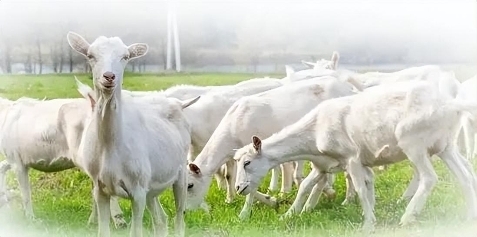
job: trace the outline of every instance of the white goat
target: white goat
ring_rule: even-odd
[[[176,98],[181,100],[185,100],[197,97],[209,92],[221,91],[224,90],[229,89],[233,86],[228,85],[220,86],[207,86],[185,85],[175,85],[165,90],[155,91],[135,91],[121,90],[125,93],[131,96],[135,97],[139,97],[158,93],[163,94],[167,97],[171,97]]]
[[[324,100],[353,94],[351,85],[332,77],[314,79],[298,82],[254,95],[243,97],[232,105],[203,149],[194,162],[189,164],[188,205],[191,209],[202,203],[211,182],[211,175],[215,173],[221,165],[230,160],[233,156],[235,148],[246,145],[249,141],[249,137],[257,133],[264,137],[268,137],[282,128],[295,122]],[[240,218],[244,219],[250,216],[253,199],[252,195],[247,195],[247,200],[240,214]],[[287,183],[287,191],[291,189],[291,183]],[[284,176],[289,169],[282,169]],[[330,196],[335,193],[331,188]],[[264,196],[258,193],[258,199]]]
[[[475,134],[477,131],[477,121],[476,117],[472,116],[464,116],[462,119],[462,129],[464,138],[465,146],[466,158],[469,160],[473,160],[475,155]],[[476,75],[462,83],[459,89],[457,96],[458,99],[470,101],[477,102],[477,75]]]
[[[87,113],[85,109],[89,107],[89,102],[84,99],[68,99],[38,100],[25,98],[9,102],[2,100],[0,136],[0,147],[6,159],[0,163],[0,196],[5,195],[5,184],[6,172],[13,167],[16,174],[21,192],[23,207],[27,217],[33,219],[34,215],[31,199],[31,189],[28,174],[29,168],[44,172],[58,172],[76,167],[72,161],[80,144],[67,144],[67,134],[72,137],[81,137],[83,126]],[[116,198],[112,198],[111,207],[111,216],[116,227],[125,227],[126,223]],[[96,216],[94,206],[90,216],[89,223],[93,223]],[[64,105],[70,107],[69,111],[63,110]],[[69,120],[64,119],[69,116]]]
[[[339,53],[336,51],[335,50],[332,54],[331,60],[327,60],[323,59],[317,60],[316,63],[308,62],[303,60],[300,62],[306,66],[316,70],[320,70],[324,69],[335,70],[337,69],[339,61]]]
[[[454,71],[444,71],[441,67],[433,65],[425,65],[427,66],[411,67],[399,71],[387,73],[375,72],[371,72],[360,74],[351,72],[346,70],[338,71],[336,75],[350,79],[352,78],[353,84],[357,87],[361,87],[361,90],[366,90],[366,88],[371,88],[378,85],[390,84],[398,82],[421,80],[430,82],[437,87],[442,96],[449,98],[456,98],[461,83],[456,79]],[[402,196],[400,200],[409,200],[414,194],[417,188],[418,178],[414,169],[414,175],[408,187]],[[342,204],[346,205],[356,194],[351,181],[349,175],[345,172],[347,189],[346,194],[346,198]],[[381,170],[385,170],[387,165],[377,167]]]
[[[184,112],[192,127],[192,141],[188,156],[189,162],[192,162],[194,158],[203,148],[229,107],[237,100],[242,97],[282,86],[282,80],[266,77],[264,78],[255,78],[240,82],[234,85],[202,87],[185,85],[173,87],[162,91],[151,91],[145,92],[129,91],[123,90],[125,93],[135,97],[150,96],[160,96],[174,97],[180,99],[190,99],[190,96],[202,96],[202,99],[193,107]],[[228,165],[224,165],[215,175],[219,187],[227,190],[227,194],[226,203],[232,202],[235,195],[234,188],[234,180],[229,179],[234,177],[235,169],[232,161]],[[278,181],[278,175],[275,175],[270,183],[270,187],[276,189]],[[284,179],[292,179],[292,177],[283,176],[282,191],[284,188],[283,183],[288,182]],[[299,169],[303,170],[303,166],[297,166],[295,174],[299,174]],[[207,205],[201,206],[207,211]],[[274,168],[273,174],[277,173]]]
[[[369,72],[361,74],[351,72],[346,70],[338,71],[338,74],[350,76],[362,84],[363,89],[378,85],[398,82],[402,81],[423,80],[432,82],[438,85],[439,89],[445,96],[456,97],[459,89],[460,83],[455,77],[455,72],[443,70],[440,66],[432,65],[424,65],[426,66],[411,67],[398,71],[386,73],[378,72]]]
[[[233,158],[237,160],[238,172],[236,187],[238,193],[245,195],[255,191],[259,182],[270,168],[282,163],[292,161],[304,155],[313,162],[313,170],[301,184],[297,197],[284,217],[288,217],[297,212],[309,210],[314,207],[327,179],[326,173],[347,170],[358,193],[364,213],[364,228],[372,230],[375,222],[374,209],[375,202],[372,166],[395,163],[408,158],[418,171],[419,177],[418,189],[408,205],[400,223],[405,225],[415,221],[415,216],[421,211],[429,194],[437,181],[437,177],[429,157],[435,154],[439,156],[453,173],[461,185],[468,205],[468,213],[471,218],[477,218],[477,180],[471,166],[458,152],[453,140],[460,126],[460,118],[465,111],[477,113],[477,104],[465,104],[454,99],[443,98],[434,85],[424,81],[409,81],[379,87],[351,96],[328,100],[323,102],[297,122],[285,128],[278,133],[262,141],[256,136],[252,136],[252,143],[238,150]],[[313,188],[318,195],[310,195],[303,209],[305,195]]]
[[[311,65],[312,69],[308,69],[295,72],[291,66],[285,66],[287,76],[281,79],[284,83],[289,83],[321,76],[329,76],[333,74],[337,69],[340,57],[338,52],[334,51],[332,55],[331,60],[320,59],[315,63],[307,62],[302,60],[303,65],[310,67]]]
[[[188,161],[192,162],[197,155],[201,152],[205,145],[232,104],[244,96],[250,95],[276,88],[282,86],[282,83],[276,79],[263,78],[265,79],[253,79],[234,85],[231,89],[208,93],[202,96],[200,100],[195,105],[184,112],[185,116],[190,122],[192,129],[191,135],[192,141],[188,156]],[[231,203],[235,195],[234,186],[235,163],[233,160],[225,165],[216,176],[219,186],[221,186],[225,183],[227,194],[226,202]],[[283,176],[286,178],[292,178]]]
[[[75,163],[85,171],[94,183],[93,193],[97,204],[99,221],[98,230],[98,236],[110,236],[109,221],[109,208],[110,196],[117,196],[131,200],[132,206],[132,225],[130,236],[142,237],[142,222],[146,204],[152,215],[154,232],[156,236],[163,232],[167,233],[167,217],[156,197],[172,185],[176,206],[175,232],[180,236],[184,235],[184,218],[187,182],[186,178],[187,152],[190,142],[190,127],[182,112],[183,109],[195,102],[198,98],[185,103],[180,102],[176,99],[156,98],[153,104],[148,97],[143,100],[121,95],[124,68],[129,60],[140,57],[146,54],[148,50],[148,45],[139,43],[126,46],[119,37],[107,38],[103,36],[97,38],[91,45],[82,36],[69,31],[67,38],[70,45],[74,50],[87,58],[92,69],[94,89],[96,104],[91,116],[85,123],[85,127]]]

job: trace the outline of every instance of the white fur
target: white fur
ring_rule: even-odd
[[[356,73],[345,69],[335,70],[335,72],[329,74],[340,78],[344,78],[353,84],[358,91],[362,91],[375,86],[405,81],[420,80],[431,82],[440,92],[444,96],[451,98],[456,98],[461,83],[455,78],[454,72],[450,71],[444,71],[441,67],[433,65],[424,65],[426,66],[411,67],[398,71],[386,73],[378,72]],[[346,198],[342,204],[344,205],[350,202],[356,194],[350,177],[346,173],[346,187],[347,185]],[[416,190],[410,186],[404,194],[403,193],[402,199],[410,199],[413,195],[412,190]],[[379,166],[379,170],[385,170],[388,166]],[[410,184],[415,183],[418,177],[414,177]]]
[[[227,110],[236,100],[244,96],[260,92],[282,86],[283,82],[279,79],[264,77],[266,78],[255,78],[240,82],[234,85],[220,86],[209,86],[205,87],[190,85],[179,85],[160,91],[132,91],[122,90],[124,94],[136,97],[148,96],[153,97],[157,96],[161,97],[166,96],[181,99],[189,99],[195,96],[204,96],[197,105],[185,111],[186,116],[192,127],[192,142],[189,150],[188,157],[189,162],[192,162],[195,156],[200,152]],[[234,181],[229,178],[234,174],[230,174],[234,169],[230,162],[227,169],[225,164],[215,176],[220,188],[227,188],[227,194],[226,203],[232,202],[235,195],[233,187]],[[271,180],[271,185],[278,182],[278,176]],[[208,209],[204,202],[203,209]]]
[[[155,91],[135,91],[121,90],[125,93],[131,95],[129,96],[137,97],[154,94],[158,93],[163,94],[168,97],[177,98],[181,100],[185,100],[193,98],[200,96],[209,92],[213,92],[225,90],[229,89],[233,86],[228,85],[220,86],[207,86],[185,85],[175,85],[165,90]]]
[[[203,95],[196,105],[183,112],[193,128],[191,133],[192,141],[188,156],[188,161],[192,162],[196,156],[200,153],[207,142],[217,127],[224,115],[233,103],[244,96],[250,95],[276,88],[282,86],[281,81],[277,79],[263,78],[255,78],[237,84],[226,90],[211,92]],[[225,183],[227,194],[226,202],[230,203],[234,199],[235,193],[233,186],[235,180],[230,180],[230,176],[233,178],[234,169],[233,162],[230,162],[222,169],[228,172],[218,172],[216,176],[218,183]]]
[[[295,122],[321,102],[327,99],[353,94],[351,85],[332,77],[307,80],[294,83],[258,94],[244,97],[233,104],[227,112],[202,151],[193,163],[189,164],[189,174],[188,205],[192,208],[196,207],[203,202],[211,181],[211,176],[225,163],[233,157],[234,149],[246,145],[253,134],[258,134],[264,137],[268,137],[282,128]],[[242,219],[249,217],[253,198],[249,195],[240,215]],[[258,193],[253,195],[263,199],[263,194]],[[286,192],[291,189],[291,183],[288,183]]]
[[[1,112],[0,143],[2,152],[6,158],[0,172],[0,193],[5,191],[5,176],[7,171],[13,167],[17,176],[21,193],[24,209],[27,217],[34,218],[31,197],[31,190],[28,175],[29,167],[44,172],[57,172],[76,167],[71,160],[76,154],[80,142],[67,142],[68,138],[79,140],[83,129],[83,124],[91,104],[86,99],[65,99],[39,100],[28,98],[22,98],[12,102]],[[114,198],[111,203],[111,216],[117,228],[126,224],[117,200]],[[94,206],[88,222],[93,222],[96,215]]]
[[[378,85],[386,84],[404,81],[419,80],[429,81],[434,83],[444,95],[454,98],[456,97],[459,89],[460,83],[455,77],[454,71],[444,71],[441,67],[433,65],[424,65],[426,66],[411,67],[398,71],[386,73],[380,72],[369,72],[361,74],[344,70],[342,71],[338,71],[339,74],[345,74],[353,78],[357,81],[361,83],[364,89]]]
[[[432,83],[424,81],[409,81],[379,86],[356,95],[328,100],[323,102],[297,122],[285,128],[276,134],[262,141],[258,137],[253,137],[253,143],[238,150],[233,158],[237,160],[238,173],[236,182],[239,194],[248,194],[256,190],[258,183],[270,168],[279,164],[295,160],[301,155],[305,155],[313,164],[313,170],[301,184],[295,201],[284,217],[288,217],[295,213],[312,209],[316,204],[320,193],[326,182],[328,172],[348,171],[359,196],[364,213],[364,227],[372,229],[375,221],[374,210],[375,202],[373,173],[370,167],[398,162],[408,158],[416,168],[419,175],[418,188],[401,219],[403,225],[411,223],[422,209],[429,194],[437,181],[437,177],[430,160],[430,156],[438,155],[455,175],[461,186],[468,205],[467,209],[470,218],[477,218],[477,180],[470,164],[458,152],[453,140],[460,126],[460,118],[464,112],[477,113],[477,105],[447,98],[440,93]],[[316,183],[317,195],[310,195],[304,207],[305,197]]]
[[[143,216],[146,205],[152,214],[155,236],[167,232],[167,217],[156,197],[169,187],[173,186],[176,209],[175,231],[177,235],[183,236],[185,226],[184,221],[186,186],[186,178],[187,150],[190,143],[190,127],[181,110],[192,103],[160,98],[122,96],[122,85],[124,68],[130,59],[141,57],[147,53],[148,48],[147,44],[135,44],[127,46],[117,37],[107,38],[103,36],[99,37],[90,45],[84,38],[70,31],[67,36],[70,46],[75,50],[87,58],[92,68],[94,89],[96,104],[91,116],[86,120],[83,134],[75,163],[85,171],[94,183],[93,193],[97,204],[99,221],[98,236],[110,236],[109,223],[109,202],[111,196],[117,196],[131,200],[132,208],[132,219],[130,236],[141,237]]]
[[[285,83],[289,83],[321,76],[329,76],[333,74],[337,69],[339,61],[339,53],[335,51],[332,55],[331,60],[321,59],[314,63],[303,61],[301,62],[305,65],[313,68],[299,71],[295,72],[291,66],[285,66],[286,70],[286,77],[281,80]]]
[[[473,116],[469,115],[462,118],[462,128],[461,132],[463,132],[464,140],[464,144],[466,155],[467,160],[473,160],[476,152],[475,147],[475,134],[477,131],[477,119]],[[462,83],[459,89],[457,97],[459,99],[468,101],[477,102],[477,75],[476,75]]]

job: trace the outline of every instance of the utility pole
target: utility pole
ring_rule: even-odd
[[[172,1],[168,2],[167,25],[167,54],[166,69],[171,71],[172,67],[172,44],[174,44],[174,50],[175,70],[180,73],[181,69],[180,48],[178,29],[177,24],[176,3],[172,3]]]
[[[181,67],[180,48],[179,36],[178,32],[177,21],[176,8],[174,8],[173,13],[173,28],[174,48],[175,59],[176,71],[179,72],[181,71]]]
[[[172,25],[172,12],[171,7],[172,9],[170,2],[168,3],[167,22],[167,51],[166,66],[166,70],[170,70],[172,66],[171,63],[172,55],[172,31],[171,33]]]

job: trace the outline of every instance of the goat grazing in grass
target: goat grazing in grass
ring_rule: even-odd
[[[217,171],[219,167],[233,158],[233,149],[246,145],[250,136],[257,133],[261,136],[268,137],[282,128],[298,120],[318,104],[324,100],[353,94],[352,85],[332,77],[328,77],[296,82],[288,85],[254,95],[244,97],[232,105],[203,149],[194,162],[189,164],[188,206],[192,208],[198,206],[203,200],[211,181],[211,175]],[[247,200],[240,214],[241,220],[250,216],[253,198],[248,194]],[[263,199],[263,195],[257,193],[253,195],[259,199]],[[286,191],[291,191],[291,183],[288,182]],[[330,188],[328,195],[333,196],[335,191]],[[283,168],[284,176],[290,169]]]
[[[461,116],[466,112],[477,113],[477,105],[445,97],[436,86],[427,81],[409,81],[374,87],[354,95],[324,101],[297,122],[284,128],[279,132],[263,140],[253,135],[251,143],[237,150],[234,157],[237,161],[238,172],[236,182],[236,190],[238,194],[246,195],[255,191],[260,181],[271,167],[305,157],[313,163],[312,171],[301,184],[295,201],[283,217],[289,217],[293,214],[311,210],[317,203],[319,196],[327,181],[327,174],[347,170],[360,199],[364,214],[364,229],[373,230],[375,221],[374,210],[375,203],[374,176],[371,167],[398,162],[407,159],[413,163],[418,175],[418,187],[408,205],[400,223],[404,226],[415,221],[416,216],[423,208],[427,198],[438,179],[429,156],[438,155],[453,173],[461,185],[468,207],[468,217],[477,219],[477,181],[471,165],[458,153],[454,140],[459,129]],[[305,204],[305,195],[312,192]]]

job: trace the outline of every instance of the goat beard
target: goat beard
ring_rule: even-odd
[[[114,91],[113,89],[112,93],[101,93],[101,96],[98,98],[97,107],[100,110],[97,112],[101,113],[101,119],[104,119],[105,115],[106,108],[107,106],[111,106],[111,109],[116,109],[117,101],[115,100],[119,99],[117,97],[113,97]]]

